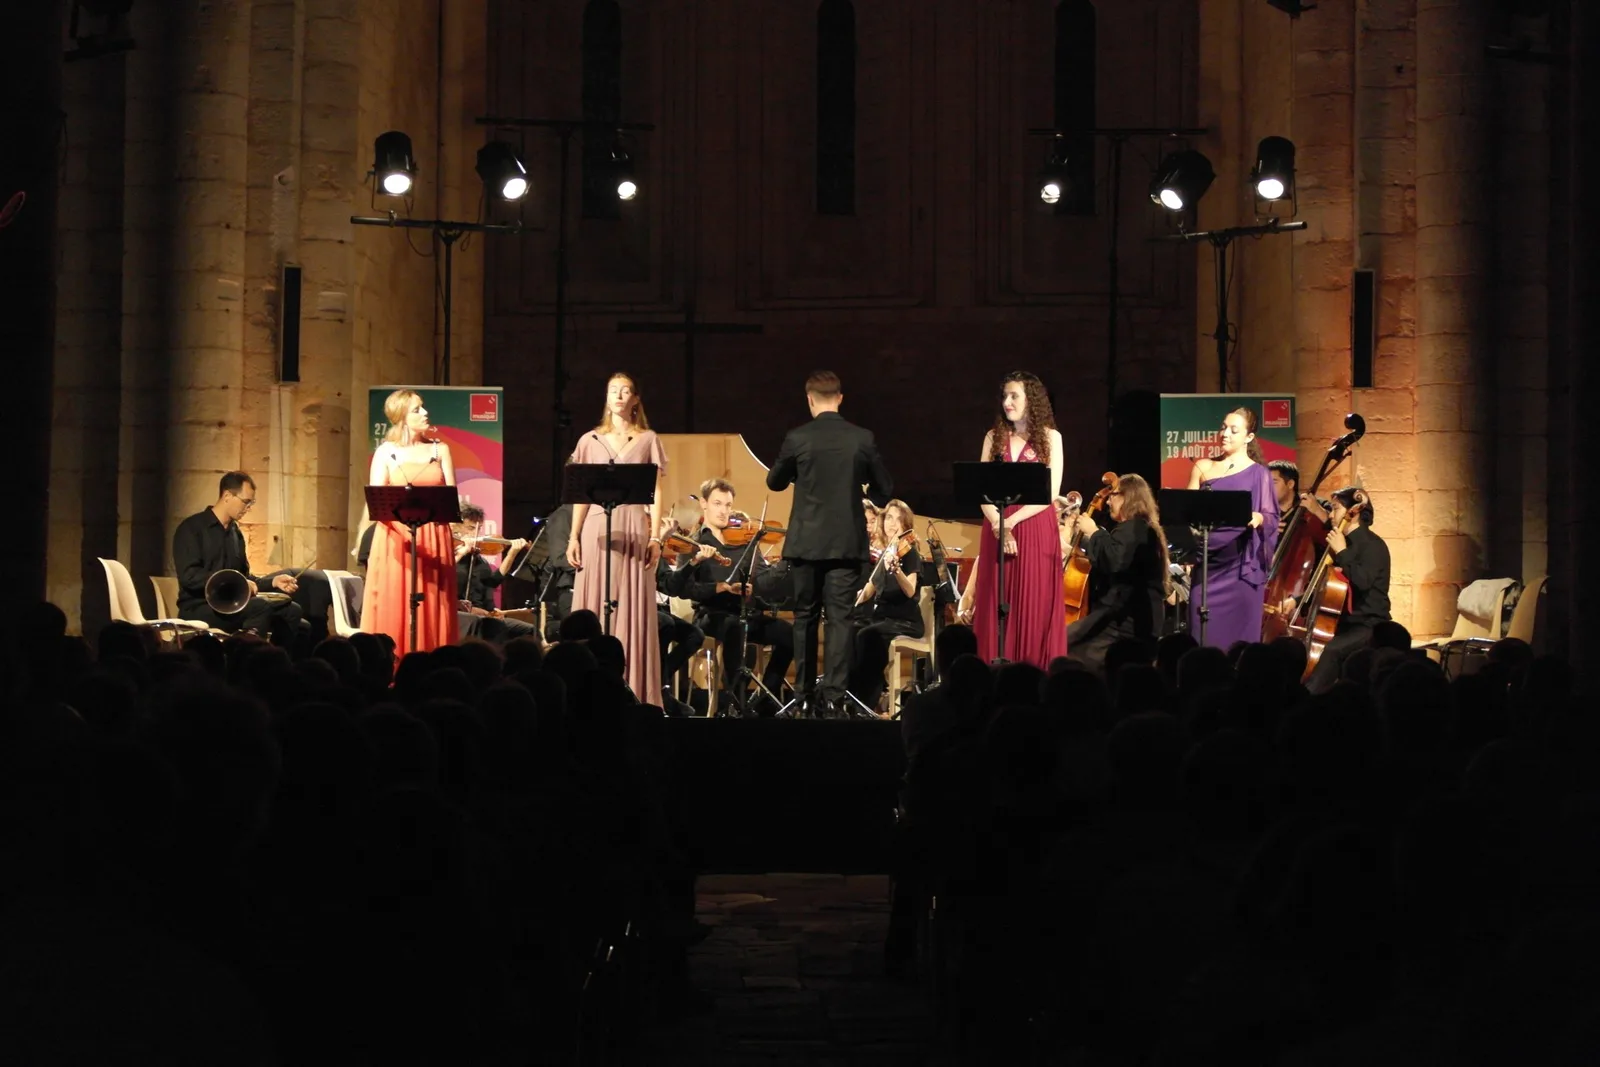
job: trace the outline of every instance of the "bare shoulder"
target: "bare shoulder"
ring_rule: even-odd
[[[1058,428],[1050,428],[1047,432],[1049,441],[1052,447],[1053,452],[1058,452],[1063,444],[1063,437]]]
[[[1213,460],[1209,458],[1200,458],[1195,461],[1194,468],[1197,471],[1203,476],[1208,475],[1213,469],[1215,464]]]

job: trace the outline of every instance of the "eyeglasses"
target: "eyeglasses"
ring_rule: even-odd
[[[254,498],[248,499],[238,498],[243,511],[247,511],[254,507],[256,502]]]

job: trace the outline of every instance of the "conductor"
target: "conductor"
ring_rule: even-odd
[[[869,549],[867,534],[861,519],[862,486],[872,498],[892,496],[892,482],[882,462],[872,433],[845,420],[838,412],[843,398],[839,376],[830,371],[816,371],[806,380],[805,391],[811,421],[789,432],[767,476],[767,488],[778,492],[794,484],[795,494],[783,554],[791,562],[797,603],[794,624],[797,659],[796,687],[804,705],[814,716],[832,707],[841,708],[846,697],[852,642],[850,615]],[[816,627],[819,610],[825,614],[825,667],[820,692],[816,692]]]

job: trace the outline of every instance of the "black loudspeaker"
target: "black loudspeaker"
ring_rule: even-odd
[[[284,382],[300,382],[300,324],[302,300],[302,269],[297,265],[285,264],[282,269],[281,284],[279,295],[278,333],[279,337],[279,381]]]
[[[1138,390],[1122,394],[1117,400],[1113,409],[1112,434],[1108,450],[1109,466],[1118,474],[1138,473],[1153,487],[1160,485],[1161,432],[1160,427],[1160,394],[1154,391]]]
[[[1373,270],[1359,269],[1354,272],[1352,307],[1352,386],[1356,388],[1368,388],[1373,386],[1373,363],[1376,340],[1376,276]]]

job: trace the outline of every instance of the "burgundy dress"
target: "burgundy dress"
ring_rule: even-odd
[[[1004,576],[1009,607],[1004,660],[1030,663],[1046,670],[1052,659],[1068,654],[1062,595],[1062,555],[1055,510],[1049,507],[1017,525],[1013,531],[1017,544],[1017,555],[1006,558]],[[980,555],[976,566],[973,626],[978,642],[979,654],[986,662],[997,658],[996,587],[996,555],[1002,550],[987,521],[982,524]],[[1031,445],[1026,445],[1018,456],[1007,456],[1015,462],[1042,462]],[[1005,517],[1017,511],[1020,505],[1006,509]]]

